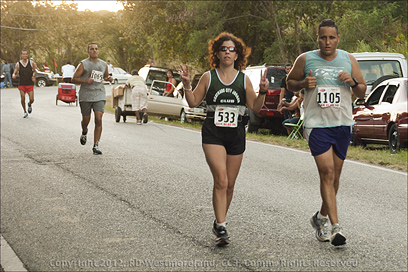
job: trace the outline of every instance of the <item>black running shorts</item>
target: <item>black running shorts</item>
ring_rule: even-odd
[[[203,123],[202,130],[202,144],[213,144],[220,145],[224,146],[228,155],[238,155],[242,154],[245,150],[246,146],[246,142],[245,127],[243,122],[238,122],[238,126],[235,128],[223,127],[219,127],[215,126],[213,118],[209,118],[207,117]]]

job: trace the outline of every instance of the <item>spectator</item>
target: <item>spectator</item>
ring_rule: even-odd
[[[143,111],[143,123],[147,123],[148,119],[147,110],[147,88],[145,82],[142,77],[138,75],[138,71],[133,69],[132,73],[132,77],[131,77],[127,80],[126,85],[132,89],[132,110],[136,112],[137,124],[141,125],[142,123],[142,118],[140,112],[141,111]]]
[[[286,74],[284,78],[282,79],[280,87],[281,87],[280,100],[279,104],[278,105],[278,111],[281,106],[282,108],[282,102],[288,102],[292,100],[294,93],[288,90],[287,88],[286,81],[287,75],[290,71],[292,68],[292,64],[288,63],[285,66],[285,72]],[[284,119],[288,119],[293,113],[290,111],[285,111],[284,114]]]
[[[75,72],[75,68],[72,64],[71,66],[71,62],[68,60],[66,63],[66,65],[62,66],[61,70],[63,78],[63,82],[67,83],[71,83],[72,82],[72,78]]]
[[[166,89],[164,93],[163,92],[163,96],[172,96],[173,94],[173,92],[177,83],[174,77],[173,71],[169,69],[166,74],[167,76],[166,82],[170,82],[166,84]]]
[[[49,73],[50,71],[49,67],[47,63],[48,62],[44,62],[44,64],[42,66],[44,72]]]
[[[4,82],[6,89],[7,87],[11,87],[13,86],[11,76],[11,69],[10,64],[6,61],[2,68],[2,72],[4,75]]]
[[[303,105],[304,95],[304,90],[301,90],[301,92],[294,92],[294,93],[296,97],[291,103],[283,102],[282,108],[279,110],[282,114],[282,111],[290,112],[294,112],[295,117],[291,116],[290,118],[286,119],[282,122],[282,124],[286,129],[289,136],[293,129],[293,127],[285,126],[285,124],[289,123],[293,124],[297,124],[304,111]]]

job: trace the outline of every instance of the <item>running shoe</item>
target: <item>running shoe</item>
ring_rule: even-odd
[[[317,216],[319,212],[316,212],[310,220],[312,226],[316,231],[316,233],[315,234],[317,239],[322,242],[326,242],[330,240],[330,237],[328,231],[328,218],[326,218],[318,219]]]
[[[332,227],[332,234],[330,240],[332,245],[336,246],[340,246],[346,244],[346,237],[343,235],[340,227],[339,224],[334,224]]]
[[[149,114],[145,113],[143,115],[143,123],[147,123],[148,121],[148,115]]]
[[[225,227],[217,227],[216,222],[214,219],[213,228],[213,232],[216,236],[216,242],[218,246],[223,246],[229,244],[229,237],[228,235]]]
[[[27,118],[28,117],[28,113],[26,111],[23,116],[23,118]]]
[[[85,145],[87,141],[87,135],[81,134],[80,139],[80,141],[81,145]]]
[[[100,150],[98,145],[94,145],[93,150],[93,154],[96,155],[101,155],[102,153]]]
[[[32,108],[30,104],[28,102],[28,113],[31,114],[32,112]]]
[[[142,120],[137,120],[137,125],[142,125]]]

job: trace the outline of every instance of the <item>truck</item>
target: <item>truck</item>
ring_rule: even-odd
[[[383,81],[391,78],[402,77],[408,77],[407,66],[407,61],[404,55],[397,53],[375,52],[364,52],[360,53],[351,53],[355,57],[359,64],[361,72],[367,84],[367,87],[365,96],[367,97],[374,88]]]

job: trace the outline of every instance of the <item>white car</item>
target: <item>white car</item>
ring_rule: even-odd
[[[114,67],[114,71],[112,77],[113,79],[112,83],[117,84],[122,84],[126,83],[126,82],[132,75],[128,73],[124,70],[123,69],[118,67]],[[104,83],[109,83],[108,81],[104,81]]]

